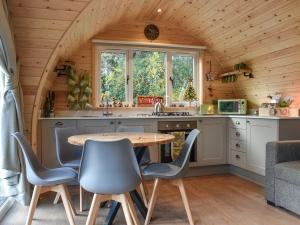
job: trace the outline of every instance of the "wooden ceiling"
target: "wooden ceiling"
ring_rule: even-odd
[[[253,67],[255,74],[259,79],[254,79],[246,84],[242,78],[235,87],[236,96],[253,98],[258,95],[253,85],[263,89],[267,80],[266,75],[274,76],[279,82],[282,77],[282,73],[291,80],[295,80],[295,74],[299,75],[300,67],[299,53],[300,45],[300,0],[294,0],[9,0],[8,3],[12,16],[16,37],[18,55],[21,59],[21,80],[24,91],[25,108],[27,127],[30,129],[31,117],[38,118],[40,108],[45,91],[51,86],[53,78],[52,70],[59,59],[69,57],[84,43],[100,31],[104,32],[109,26],[126,21],[158,21],[162,23],[177,26],[207,46],[212,54],[218,58],[220,64],[225,71],[232,68],[233,64],[244,61]],[[262,90],[264,95],[278,88],[278,83],[268,86],[268,91]],[[162,13],[157,13],[158,8],[162,8]],[[300,88],[297,83],[294,89]],[[275,59],[276,65],[272,63]]]

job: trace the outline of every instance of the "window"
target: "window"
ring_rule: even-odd
[[[138,95],[139,96],[165,96],[166,94],[165,80],[166,72],[166,62],[165,64],[166,53],[162,52],[152,51],[134,51],[133,54],[133,101],[136,105]]]
[[[182,104],[187,105],[183,98],[187,85],[191,80],[198,95],[200,95],[200,82],[198,73],[199,71],[198,63],[199,57],[199,50],[195,49],[181,49],[145,47],[129,45],[112,46],[106,45],[97,45],[95,48],[95,68],[96,74],[94,86],[95,106],[99,106],[107,97],[111,103],[114,99],[129,105],[136,105],[138,96],[159,96],[163,97],[166,105],[170,106],[173,104]]]
[[[172,76],[173,74],[172,81],[172,89],[173,87],[172,94],[172,102],[184,102],[183,98],[185,91],[186,88],[190,80],[194,81],[193,77],[194,73],[194,57],[190,55],[173,55],[172,58]]]
[[[101,66],[100,77],[100,86],[101,96],[105,98],[116,99],[123,102],[125,101],[125,88],[126,66],[126,53],[122,52],[101,52],[100,62]]]

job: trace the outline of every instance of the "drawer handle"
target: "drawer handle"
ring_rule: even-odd
[[[120,121],[118,121],[119,126],[121,124],[123,123]]]
[[[63,126],[64,125],[63,122],[59,122],[61,121],[57,122],[56,121],[55,126]]]
[[[240,148],[240,144],[238,143],[237,142],[235,146],[238,148]]]
[[[112,121],[110,121],[110,124],[113,125],[115,123]]]
[[[240,133],[238,132],[235,133],[237,137],[240,137]]]
[[[239,155],[235,155],[236,160],[237,159],[240,159],[240,156]]]
[[[240,125],[240,122],[238,121],[236,121],[236,125]]]
[[[202,123],[202,120],[200,118],[199,123]]]

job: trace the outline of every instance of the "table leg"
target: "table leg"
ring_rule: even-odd
[[[147,213],[147,209],[137,190],[135,190],[130,192],[131,197],[137,208],[143,217],[144,218],[146,218]],[[104,225],[112,225],[114,220],[121,205],[121,204],[115,201],[112,201],[111,209],[110,210],[108,215],[105,220]],[[140,162],[145,151],[145,148],[142,147],[138,149],[135,149],[135,152],[138,164]]]
[[[144,203],[139,194],[137,191],[138,190],[133,190],[135,191],[131,191],[130,194],[131,197],[136,206],[140,213],[143,217],[144,218],[146,218],[147,214],[147,209],[145,205],[144,204]]]
[[[114,220],[121,205],[119,202],[113,201],[112,201],[110,210],[108,215],[105,220],[104,225],[112,225]]]

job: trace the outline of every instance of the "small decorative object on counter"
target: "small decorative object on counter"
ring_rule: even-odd
[[[212,104],[201,104],[199,108],[199,114],[205,115],[209,115],[214,114],[214,105]]]
[[[196,100],[197,100],[197,95],[192,83],[192,80],[190,80],[188,85],[185,91],[183,99],[185,100],[183,101],[187,101],[189,102],[189,106],[191,106],[191,102],[192,102]]]
[[[282,94],[277,92],[272,96],[270,95],[267,97],[271,99],[271,103],[263,103],[259,109],[259,116],[290,116],[290,110],[289,108],[292,103],[293,103],[294,99],[292,96],[288,96],[282,97]]]
[[[164,102],[164,98],[160,96],[138,96],[137,99],[137,103],[138,107],[148,107],[155,106],[153,105],[157,102],[161,102],[162,103]]]
[[[46,97],[46,99],[44,105],[44,117],[55,117],[54,108],[55,93],[53,91],[49,91]]]

